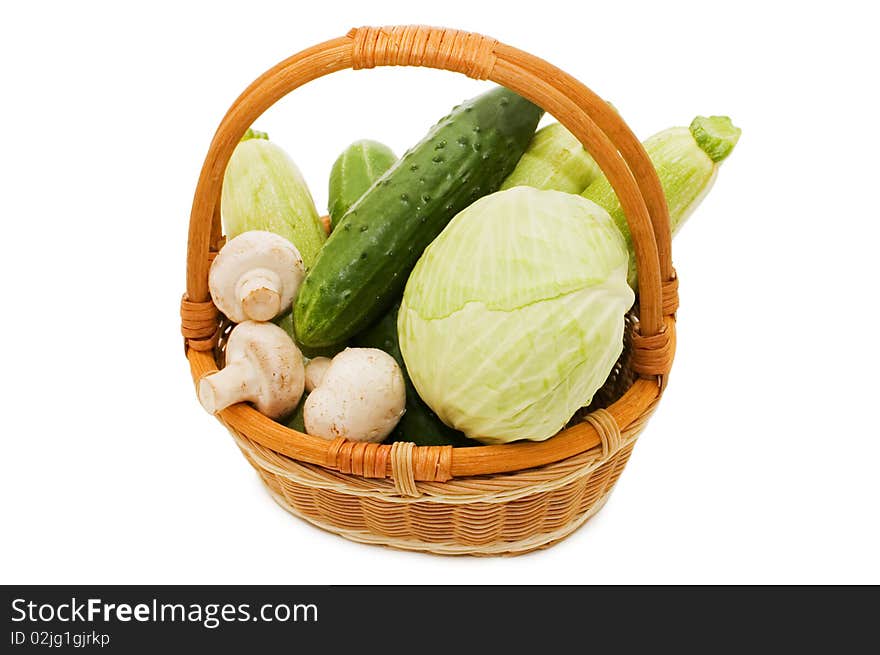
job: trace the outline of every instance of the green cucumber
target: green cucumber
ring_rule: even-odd
[[[331,358],[346,348],[346,343],[335,344],[331,346],[319,347],[308,347],[298,341],[296,337],[293,322],[293,310],[291,309],[280,316],[275,318],[272,322],[279,326],[290,336],[306,358],[324,357]]]
[[[332,226],[336,225],[344,214],[370,187],[375,181],[393,165],[397,158],[393,151],[387,146],[378,142],[369,140],[361,140],[353,143],[342,152],[333,165],[329,180],[329,188],[328,211]]]
[[[394,164],[341,218],[305,279],[295,304],[294,323],[298,340],[311,348],[341,343],[378,320],[400,296],[408,276],[423,251],[457,213],[477,199],[497,190],[524,152],[544,111],[506,88],[498,87],[458,106],[431,129],[424,139]]]
[[[450,445],[460,447],[481,445],[480,443],[469,439],[462,433],[444,424],[419,396],[409,377],[400,349],[397,332],[397,317],[400,304],[398,301],[388,313],[373,326],[359,334],[355,339],[355,345],[359,347],[380,349],[392,356],[397,362],[403,372],[406,389],[406,410],[392,434],[387,438],[385,442],[410,441],[423,446]]]

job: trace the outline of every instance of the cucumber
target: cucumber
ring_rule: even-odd
[[[293,340],[306,358],[324,357],[331,358],[346,348],[346,343],[335,344],[330,346],[320,347],[308,347],[298,341],[295,334],[293,322],[293,308],[280,316],[275,318],[272,322],[282,328]]]
[[[458,212],[482,196],[494,192],[514,168],[534,132],[543,110],[506,88],[498,87],[458,106],[431,129],[425,138],[394,164],[341,218],[305,279],[295,304],[294,323],[297,339],[310,348],[343,342],[379,319],[401,295],[408,275],[424,250]]]
[[[329,190],[328,211],[332,226],[336,225],[344,214],[369,188],[375,181],[393,165],[397,158],[393,151],[387,146],[378,142],[369,140],[361,140],[353,143],[342,152],[333,165],[329,180]]]
[[[462,433],[444,424],[430,408],[420,398],[409,377],[399,346],[397,331],[397,317],[400,304],[398,301],[388,313],[370,328],[359,334],[354,340],[357,347],[377,348],[391,355],[397,362],[403,373],[406,389],[406,410],[392,434],[387,438],[385,442],[410,441],[422,446],[451,445],[458,447],[482,445],[480,443],[469,439]]]

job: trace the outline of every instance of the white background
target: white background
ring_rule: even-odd
[[[0,173],[2,453],[0,457],[0,583],[880,583],[878,376],[878,160],[877,33],[864,3],[713,3],[697,2],[630,3],[334,2],[322,3],[109,3],[5,4],[0,13]],[[511,559],[442,558],[354,544],[308,526],[274,505],[222,426],[200,409],[194,394],[178,328],[189,207],[198,171],[215,127],[234,98],[257,75],[284,57],[360,24],[434,23],[487,33],[557,64],[611,100],[642,138],[699,114],[728,113],[744,133],[712,192],[674,244],[674,261],[681,277],[678,351],[669,389],[604,511],[574,535],[548,551]],[[323,211],[330,164],[347,142],[364,137],[385,141],[400,154],[452,105],[487,86],[460,76],[425,69],[344,72],[293,93],[256,122],[299,163]]]

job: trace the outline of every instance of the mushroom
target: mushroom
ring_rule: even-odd
[[[317,388],[307,397],[304,407],[304,423],[307,434],[330,439],[341,437],[355,441],[380,443],[394,429],[404,412],[406,399],[404,377],[395,359],[383,351],[371,348],[347,348],[332,359]]]
[[[209,413],[213,414],[235,403],[249,401],[253,403],[258,411],[273,419],[281,418],[295,409],[303,393],[304,385],[304,370],[302,354],[288,334],[275,324],[246,321],[235,326],[230,334],[226,347],[226,366],[219,371],[208,374],[199,379],[198,392],[200,402]]]
[[[239,323],[247,320],[269,321],[290,307],[305,274],[302,258],[296,247],[284,237],[265,231],[247,231],[228,241],[215,258],[209,271],[209,287],[213,302],[232,322]]]
[[[305,368],[305,390],[310,393],[320,385],[325,374],[331,363],[330,359],[326,357],[315,357],[309,361]]]

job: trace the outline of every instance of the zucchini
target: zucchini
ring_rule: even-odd
[[[281,147],[270,141],[265,133],[249,130],[236,147],[225,170],[221,198],[221,216],[226,237],[231,239],[246,231],[261,230],[273,232],[288,239],[296,246],[307,269],[312,265],[326,237],[310,192],[297,165]]]
[[[553,123],[537,131],[515,169],[502,183],[500,190],[505,190],[520,185],[579,194],[585,190],[590,183],[602,175],[601,170],[596,162],[572,133],[560,123]]]
[[[393,165],[397,158],[390,148],[378,142],[369,140],[361,140],[353,143],[337,158],[332,167],[329,182],[328,210],[331,226],[335,226],[344,214],[369,188],[375,181]]]
[[[481,445],[480,443],[469,439],[462,433],[444,424],[419,396],[409,377],[399,345],[397,330],[397,317],[400,304],[398,301],[388,313],[373,326],[355,337],[355,346],[380,349],[392,356],[397,362],[403,373],[406,389],[406,411],[394,430],[385,442],[410,441],[423,446],[450,445],[459,447]]]
[[[457,213],[477,199],[498,189],[524,152],[544,111],[506,88],[498,87],[459,105],[431,129],[424,139],[405,154],[345,213],[327,241],[301,287],[294,309],[294,324],[298,341],[312,348],[343,342],[379,319],[401,295],[408,276],[423,251]]]
[[[700,203],[712,187],[720,164],[729,156],[739,139],[741,132],[727,116],[697,116],[688,128],[680,127],[669,128],[652,136],[642,143],[657,172],[668,206],[671,233],[674,237],[683,224]],[[602,175],[587,187],[581,195],[607,210],[624,236],[630,253],[628,280],[633,289],[637,289],[637,274],[631,233],[623,210],[609,181]]]

